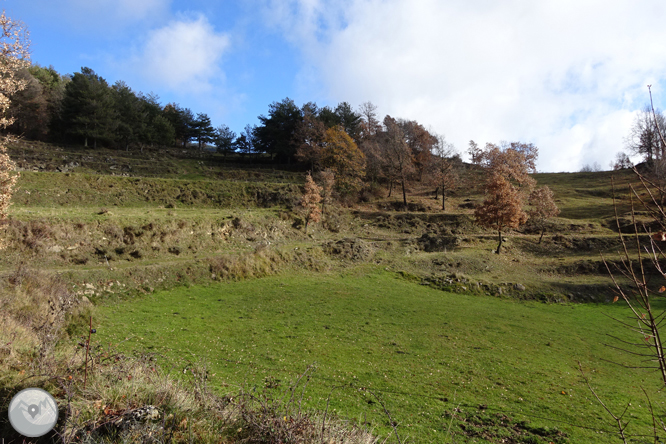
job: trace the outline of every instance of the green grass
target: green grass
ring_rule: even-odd
[[[297,185],[292,183],[263,182],[235,180],[205,180],[198,176],[187,179],[174,179],[135,177],[123,177],[76,173],[22,172],[12,201],[14,205],[21,207],[98,207],[103,206],[138,207],[147,208],[163,206],[179,206],[203,208],[227,208],[249,206],[269,206],[289,202],[299,191]]]
[[[626,362],[629,357],[604,346],[609,332],[626,336],[617,324],[603,314],[622,316],[621,305],[552,305],[518,302],[486,297],[446,293],[410,283],[380,269],[367,267],[340,275],[292,275],[221,284],[208,287],[184,287],[153,294],[140,299],[102,307],[97,340],[126,350],[156,352],[175,365],[174,372],[204,359],[209,368],[209,383],[223,392],[235,392],[242,386],[249,390],[272,390],[281,395],[311,363],[318,367],[304,392],[304,405],[323,411],[332,388],[337,387],[330,399],[330,409],[344,417],[369,422],[383,436],[391,430],[381,407],[363,386],[376,392],[399,424],[400,437],[410,436],[413,442],[445,442],[450,418],[446,413],[460,408],[450,431],[461,434],[460,419],[502,413],[516,421],[527,420],[534,427],[555,427],[570,436],[568,442],[609,442],[608,433],[600,434],[596,431],[613,429],[583,383],[576,364],[580,361],[600,395],[618,412],[630,401],[631,432],[645,432],[648,416],[639,384],[651,391],[657,384],[654,374],[636,373],[603,360]],[[279,388],[266,389],[279,381]]]

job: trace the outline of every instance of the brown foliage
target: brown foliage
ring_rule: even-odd
[[[536,172],[536,159],[538,156],[538,149],[534,145],[515,142],[507,146],[499,146],[490,143],[486,144],[486,148],[483,157],[483,165],[490,169],[495,173],[503,176],[508,180],[515,182],[521,187],[526,187],[530,189],[534,187],[536,181],[528,174]]]
[[[487,199],[475,211],[475,218],[477,223],[484,227],[494,229],[498,231],[499,239],[499,244],[495,253],[499,254],[502,244],[502,230],[507,229],[513,229],[517,228],[528,220],[528,216],[522,209],[523,201],[519,192],[504,176],[495,172],[491,174],[490,179],[486,185],[486,189]]]
[[[406,144],[411,150],[414,166],[418,174],[418,180],[421,181],[423,177],[423,173],[429,168],[434,160],[431,152],[437,143],[437,138],[425,129],[422,125],[415,121],[404,121],[400,120],[399,124],[404,134]]]
[[[307,227],[310,222],[319,222],[321,219],[321,210],[320,205],[322,188],[315,184],[310,173],[307,174],[305,186],[305,192],[299,205],[304,215],[305,221],[305,231],[307,234]]]
[[[322,152],[322,166],[331,170],[337,179],[336,187],[339,193],[345,195],[351,195],[359,192],[362,187],[362,180],[365,175],[365,157],[363,153],[352,139],[344,130],[341,126],[337,126],[327,129],[325,136],[325,141],[326,145]]]

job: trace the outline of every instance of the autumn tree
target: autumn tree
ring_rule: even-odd
[[[526,144],[518,142],[514,142],[510,144],[505,143],[498,145],[487,143],[482,161],[482,165],[495,174],[499,174],[529,193],[536,183],[529,173],[536,173],[536,160],[538,156],[538,149],[532,144]]]
[[[432,151],[438,139],[416,121],[399,120],[398,123],[405,137],[405,141],[412,153],[413,164],[417,173],[417,178],[419,182],[423,180],[423,175],[430,167],[433,160]]]
[[[27,33],[22,23],[12,19],[3,11],[0,17],[0,29],[2,33],[0,37],[0,79],[0,129],[5,129],[14,123],[12,117],[8,115],[8,110],[11,105],[11,96],[22,90],[26,87],[26,81],[17,75],[20,70],[27,67],[29,63],[29,45]],[[18,175],[14,173],[15,165],[7,153],[7,145],[14,139],[9,135],[4,135],[0,141],[0,221],[5,222],[13,191]],[[4,242],[0,242],[0,247],[4,246]]]
[[[349,195],[357,193],[362,189],[362,180],[365,175],[365,157],[356,144],[340,125],[327,130],[325,134],[325,146],[322,151],[322,166],[331,170],[334,174],[336,178],[336,187],[338,192],[343,195]]]
[[[475,218],[477,223],[486,228],[497,230],[499,242],[496,250],[496,254],[500,254],[503,241],[502,232],[507,229],[515,229],[527,222],[528,216],[522,209],[523,201],[517,189],[505,178],[501,174],[493,173],[486,184],[486,199],[475,211]]]
[[[319,222],[321,219],[321,210],[320,206],[322,189],[314,181],[310,173],[308,173],[306,177],[305,188],[305,192],[299,204],[299,207],[305,220],[305,228],[304,226],[305,233],[307,233],[307,229],[310,222]]]
[[[538,150],[533,144],[516,143],[498,145],[487,144],[485,149],[482,163],[488,172],[488,180],[485,185],[486,197],[482,205],[475,210],[475,217],[478,224],[484,227],[497,230],[499,237],[499,242],[496,253],[500,253],[503,240],[502,231],[508,229],[515,229],[528,221],[528,215],[522,210],[525,201],[534,187],[536,182],[529,174],[535,172]]]
[[[532,191],[529,196],[528,202],[531,208],[528,212],[530,223],[542,231],[541,232],[538,243],[540,244],[546,229],[546,224],[548,220],[558,215],[560,211],[554,200],[553,193],[548,186],[543,186]]]

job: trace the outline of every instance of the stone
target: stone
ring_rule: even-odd
[[[514,285],[514,289],[520,291],[525,291],[526,289],[527,288],[523,285],[519,283],[517,283]]]

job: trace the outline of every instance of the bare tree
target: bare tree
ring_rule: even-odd
[[[407,207],[406,192],[406,183],[411,177],[415,170],[412,152],[406,142],[404,134],[396,120],[387,115],[384,120],[384,124],[385,128],[381,146],[385,154],[386,168],[386,174],[390,182],[391,189],[393,182],[398,181],[402,185],[403,203]]]
[[[651,105],[647,105],[640,110],[636,116],[629,135],[625,140],[625,145],[629,152],[640,155],[648,162],[663,159],[666,154],[666,147],[660,137],[658,132],[666,130],[666,119],[662,113],[658,110],[653,113]]]
[[[630,158],[626,153],[622,152],[618,152],[616,155],[615,161],[611,161],[610,167],[614,170],[618,170],[630,168],[634,166]]]
[[[437,191],[441,189],[442,197],[442,210],[446,211],[446,202],[447,192],[457,188],[459,181],[459,177],[457,165],[460,160],[454,146],[446,141],[445,136],[437,136],[437,142],[434,147],[434,155],[432,165],[432,179],[436,187],[435,194],[435,198],[437,198]]]
[[[538,243],[540,244],[544,235],[546,228],[546,224],[549,219],[555,217],[561,212],[555,203],[552,192],[549,187],[545,186],[535,189],[530,193],[528,203],[532,207],[528,212],[530,222],[541,230],[541,232]]]

